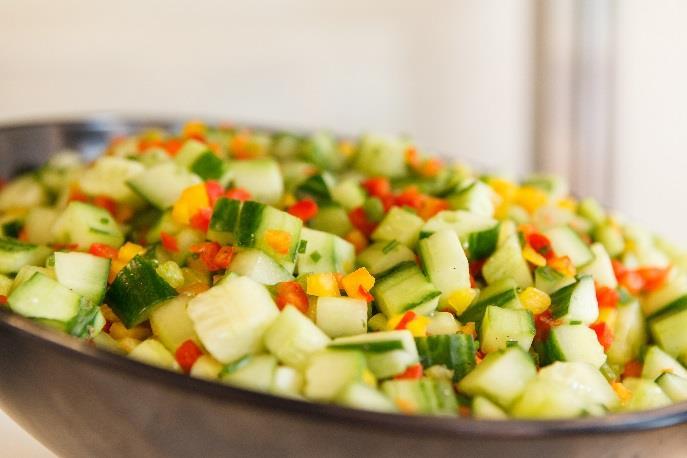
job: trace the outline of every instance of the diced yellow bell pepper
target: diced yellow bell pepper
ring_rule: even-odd
[[[397,314],[388,319],[386,325],[386,329],[389,330],[394,330],[398,325],[405,314]]]
[[[488,183],[495,193],[500,196],[503,202],[510,202],[514,200],[517,194],[518,186],[514,183],[508,180],[501,178],[490,178]]]
[[[448,298],[447,301],[448,304],[452,310],[457,315],[461,315],[469,306],[474,300],[478,293],[478,289],[468,288],[460,288],[452,293]]]
[[[547,262],[546,258],[545,258],[540,254],[533,249],[530,244],[526,244],[522,251],[523,257],[529,262],[537,266],[545,266]]]
[[[306,291],[308,295],[320,297],[334,297],[340,295],[338,284],[336,277],[333,273],[312,273],[307,276],[306,283]]]
[[[205,136],[207,130],[207,126],[203,122],[199,121],[188,121],[183,127],[182,132],[185,137],[200,136]]]
[[[557,201],[556,205],[560,208],[566,209],[571,211],[574,212],[577,210],[577,206],[578,206],[577,202],[574,198],[570,197],[565,197],[567,198],[562,198]]]
[[[601,322],[605,323],[610,329],[614,329],[617,319],[618,312],[616,308],[602,307],[599,310],[599,314],[597,322],[601,323]]]
[[[430,320],[428,317],[419,315],[421,316],[417,316],[406,325],[406,329],[411,332],[414,337],[423,337],[427,335],[426,330]]]
[[[145,252],[145,248],[140,245],[131,242],[127,242],[119,249],[118,254],[118,259],[126,264],[127,263],[132,260],[135,256]]]
[[[368,272],[366,268],[362,267],[346,275],[341,280],[341,284],[349,297],[366,299],[366,295],[359,289],[362,288],[365,292],[369,292],[375,284],[375,278]]]
[[[624,404],[632,398],[632,391],[627,388],[626,386],[618,382],[612,383],[612,388],[617,396],[621,402],[621,404]]]
[[[546,193],[540,189],[532,186],[523,186],[518,189],[515,201],[530,213],[534,213],[539,208],[546,204],[548,200],[548,197]]]
[[[210,207],[208,195],[204,183],[199,183],[185,189],[175,204],[172,211],[172,218],[177,224],[188,225],[192,216],[196,214],[199,210]]]
[[[551,304],[551,299],[548,294],[534,287],[528,287],[518,295],[521,303],[525,309],[530,311],[535,315],[541,314],[549,308]]]

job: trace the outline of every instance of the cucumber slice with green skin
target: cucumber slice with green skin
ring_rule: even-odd
[[[508,347],[511,343],[515,343],[524,350],[528,351],[533,341],[536,331],[532,314],[527,310],[512,310],[494,306],[487,306],[485,313],[484,318],[480,327],[480,337],[481,351],[484,353],[490,353],[502,350]]]
[[[586,413],[599,414],[616,409],[619,404],[619,399],[608,382],[598,369],[588,363],[578,362],[556,362],[541,369],[538,374],[537,378],[548,380],[562,388],[567,388],[575,393],[576,397],[583,401]]]
[[[19,272],[22,267],[29,265],[42,265],[45,261],[52,251],[48,247],[21,242],[15,239],[10,238],[0,237],[0,274],[13,274]]]
[[[558,271],[548,266],[540,266],[535,269],[535,287],[540,290],[550,295],[556,291],[575,282],[575,278],[564,275]]]
[[[485,259],[493,254],[497,247],[500,231],[500,225],[498,223],[492,227],[485,230],[469,233],[467,237],[467,248],[470,259],[475,260]]]
[[[392,269],[402,263],[410,261],[415,262],[415,255],[413,251],[403,244],[392,241],[390,242],[377,242],[369,246],[358,255],[357,260],[358,265],[365,268],[374,276],[382,277]]]
[[[658,384],[651,380],[636,378],[627,378],[622,383],[632,392],[632,396],[628,402],[623,406],[623,410],[630,411],[639,411],[660,408],[672,404],[672,400],[661,388]]]
[[[52,235],[51,228],[59,215],[60,211],[54,208],[42,207],[33,207],[27,213],[23,228],[26,235],[26,240],[30,243],[42,245],[49,244],[52,240]]]
[[[483,182],[476,180],[463,188],[456,194],[448,196],[447,199],[452,208],[466,210],[475,214],[487,217],[492,217],[495,210],[492,197],[493,193],[492,189]]]
[[[99,307],[86,299],[82,298],[78,312],[76,316],[66,324],[66,332],[73,336],[81,338],[92,338],[100,334],[106,323],[106,321]]]
[[[596,321],[599,315],[598,304],[595,290],[594,281],[591,276],[583,276],[575,283],[562,288],[551,295],[551,310],[553,318],[561,320],[564,324],[578,321],[583,324],[590,324]]]
[[[614,339],[607,351],[608,360],[611,364],[623,366],[629,362],[639,357],[641,351],[647,340],[646,323],[639,304],[636,300],[625,304],[620,303],[617,307],[617,313],[613,331]]]
[[[105,156],[98,159],[88,168],[84,172],[79,179],[79,187],[85,194],[93,196],[102,195],[109,197],[118,202],[123,202],[135,204],[141,204],[139,197],[130,189],[126,181],[142,172],[146,169],[140,162],[123,158],[110,156]]]
[[[454,334],[452,335],[443,335],[423,337],[416,337],[415,341],[421,364],[426,369],[436,365],[442,365],[453,372],[453,381],[458,382],[476,366],[476,347],[472,336],[464,334]]]
[[[296,269],[299,275],[310,273],[327,272],[340,272],[347,273],[351,271],[355,263],[355,249],[353,245],[345,240],[333,234],[306,228],[301,229],[301,239],[306,242],[306,247],[305,252],[297,255]]]
[[[194,139],[189,139],[183,144],[175,157],[175,162],[182,167],[186,168],[204,180],[219,180],[225,175],[227,164],[211,151],[207,144]]]
[[[319,203],[325,203],[331,201],[331,194],[330,190],[334,184],[334,179],[329,173],[326,172],[314,175],[309,177],[301,183],[298,186],[295,191],[297,198],[301,199],[306,198],[310,198]]]
[[[328,346],[333,349],[362,351],[366,356],[369,369],[379,378],[387,378],[404,372],[409,366],[418,362],[418,352],[412,334],[406,330],[375,332],[348,337],[335,338]]]
[[[351,383],[341,391],[335,400],[337,404],[348,407],[365,410],[390,413],[398,412],[398,410],[392,401],[386,396],[378,390],[363,383]]]
[[[368,319],[368,329],[374,332],[381,331],[385,331],[388,326],[388,320],[386,316],[382,313],[377,313]]]
[[[261,159],[241,160],[231,161],[229,167],[233,177],[233,186],[247,190],[256,201],[271,205],[277,204],[280,200],[284,192],[284,181],[278,163],[272,159],[266,158]]]
[[[499,226],[499,223],[493,218],[468,212],[463,210],[446,210],[438,213],[427,221],[421,229],[420,238],[424,238],[435,232],[445,229],[451,229],[455,231],[464,246],[469,246],[470,236],[472,234],[486,233]]]
[[[317,230],[334,234],[342,237],[349,233],[353,228],[347,213],[343,208],[337,205],[329,205],[320,207],[319,211],[309,222],[311,228]]]
[[[582,325],[561,325],[552,329],[545,344],[545,349],[548,361],[562,361],[583,362],[588,363],[597,368],[600,368],[605,363],[607,358],[604,352],[604,348],[599,344],[596,334],[592,329]]]
[[[168,350],[174,353],[180,345],[189,340],[199,343],[201,343],[195,331],[193,322],[190,318],[187,311],[187,307],[190,297],[186,295],[181,295],[159,305],[150,314],[150,323],[154,334]]]
[[[105,297],[107,282],[110,270],[110,259],[99,257],[90,254],[77,252],[58,252],[54,254],[55,261],[54,266],[56,278],[59,283],[84,297],[90,301],[95,305],[100,305]]]
[[[194,297],[187,306],[187,312],[194,325],[196,333],[207,350],[221,363],[230,363],[246,355],[259,353],[263,348],[263,336],[268,328],[273,324],[279,315],[279,310],[265,287],[247,277],[233,275],[214,287]]]
[[[272,385],[277,365],[277,358],[272,355],[263,355],[251,355],[245,364],[242,365],[235,370],[223,374],[221,378],[222,382],[235,386],[255,391],[265,392],[269,391]]]
[[[657,316],[649,319],[649,328],[654,341],[665,351],[670,355],[674,357],[679,357],[687,352],[687,335],[684,331],[687,325],[687,301],[685,301],[666,308]]]
[[[254,201],[243,202],[236,230],[236,245],[240,247],[260,249],[272,257],[288,271],[293,272],[297,250],[300,241],[302,222],[299,218],[277,209]],[[280,243],[274,243],[273,239]]]
[[[270,390],[271,393],[287,397],[299,398],[304,384],[304,378],[301,372],[293,368],[286,366],[278,366],[275,371]]]
[[[357,180],[351,179],[347,179],[341,181],[333,186],[330,191],[333,201],[339,204],[345,209],[349,211],[354,209],[363,205],[366,197],[365,193]]]
[[[585,218],[589,221],[595,226],[603,224],[606,219],[606,213],[602,206],[595,199],[591,198],[585,198],[580,201],[578,207],[577,211],[579,215]]]
[[[53,320],[65,323],[76,317],[80,310],[81,296],[49,277],[39,272],[35,272],[30,278],[22,283],[12,291],[8,298],[8,304],[15,313],[30,318]]]
[[[72,201],[54,223],[52,231],[54,241],[58,243],[75,244],[81,249],[88,249],[93,243],[103,243],[117,248],[123,244],[124,236],[120,228],[107,210],[77,201]]]
[[[656,316],[665,310],[687,300],[687,276],[683,273],[676,273],[671,275],[667,282],[661,288],[646,295],[641,301],[642,310],[645,316],[650,317]]]
[[[392,207],[372,234],[371,239],[375,241],[390,241],[395,240],[411,248],[414,247],[418,240],[421,227],[425,222],[417,215],[399,207]]]
[[[447,229],[435,233],[419,242],[419,253],[424,270],[431,282],[441,291],[440,304],[445,303],[450,294],[459,289],[467,288],[471,286],[468,260],[457,236],[452,230]]]
[[[119,272],[109,289],[106,296],[107,303],[113,311],[120,318],[127,328],[135,326],[146,320],[154,308],[159,304],[177,296],[177,291],[158,275],[152,261],[137,255]]]
[[[610,257],[601,243],[595,243],[591,245],[590,249],[594,255],[594,259],[580,271],[580,274],[585,275],[591,275],[599,286],[609,287],[613,289],[617,287],[617,280],[612,265]]]
[[[344,159],[343,155],[339,152],[336,140],[333,136],[325,132],[318,132],[306,138],[303,143],[300,150],[300,155],[304,160],[308,161],[322,169],[334,170],[338,170],[342,164]]]
[[[644,364],[641,376],[646,379],[655,380],[664,373],[670,373],[687,380],[687,369],[675,359],[656,346],[650,346],[646,352],[644,358]]]
[[[517,284],[511,278],[505,278],[486,287],[472,304],[458,317],[460,321],[464,323],[471,322],[481,322],[485,313],[486,309],[490,305],[512,309],[521,309],[522,305],[520,303],[517,291]]]
[[[179,198],[184,189],[201,182],[200,177],[172,162],[157,164],[156,165],[134,176],[127,181],[130,188],[148,202],[159,209],[164,210],[172,207]]]
[[[425,378],[414,380],[390,380],[383,383],[380,389],[405,413],[443,415],[453,416],[457,414],[458,404],[452,386],[448,381]]]
[[[210,223],[210,229],[214,231],[233,234],[236,230],[238,223],[242,204],[239,200],[222,197],[215,204],[212,217]]]
[[[366,362],[363,353],[357,351],[325,350],[311,356],[305,371],[305,384],[304,393],[307,398],[319,401],[331,401],[349,384],[360,381],[366,368]]]
[[[357,156],[354,164],[357,169],[370,176],[383,176],[391,178],[397,178],[407,175],[407,171],[405,153],[409,143],[396,137],[369,134],[362,137],[359,143]]]
[[[368,303],[364,300],[347,297],[320,297],[317,299],[316,316],[315,321],[318,327],[324,331],[328,336],[333,338],[363,334],[367,332]]]
[[[133,349],[128,355],[128,357],[143,363],[174,371],[180,371],[179,366],[174,357],[160,342],[151,338],[142,342]]]
[[[656,379],[656,383],[673,402],[681,402],[687,400],[687,379],[678,376],[672,373],[665,372]]]
[[[371,291],[380,310],[389,318],[407,311],[412,310],[419,314],[429,314],[436,309],[441,293],[423,274],[417,265],[413,262],[401,263],[383,277],[379,278]]]
[[[510,411],[511,416],[515,418],[528,419],[555,419],[574,418],[585,414],[585,408],[584,404],[574,391],[564,386],[562,386],[550,380],[535,378],[526,387],[523,393],[513,406]]]
[[[594,254],[587,245],[574,230],[567,226],[561,226],[544,231],[544,235],[546,235],[550,241],[554,252],[557,256],[568,256],[572,262],[577,267],[581,267],[586,265],[594,260]]]
[[[509,416],[501,408],[486,398],[481,396],[476,396],[472,401],[472,416],[477,419],[484,420],[506,420]]]
[[[482,269],[482,274],[489,285],[505,278],[513,278],[519,287],[524,288],[532,286],[532,276],[527,262],[522,255],[522,250],[516,233],[505,240],[487,260]]]
[[[458,390],[471,396],[481,395],[496,403],[499,407],[508,409],[524,390],[528,382],[536,376],[536,368],[530,356],[518,346],[508,348],[504,351],[491,353],[459,382]]]
[[[325,348],[330,341],[329,337],[304,315],[291,305],[287,305],[265,333],[264,340],[267,349],[278,358],[280,362],[298,369],[304,369],[311,355]]]
[[[274,285],[281,282],[291,281],[295,278],[289,272],[272,258],[260,250],[254,249],[246,249],[235,255],[228,269],[231,272],[248,277],[264,285]]]

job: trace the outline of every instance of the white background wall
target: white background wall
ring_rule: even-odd
[[[324,127],[347,133],[377,130],[411,134],[423,145],[494,169],[520,171],[528,167],[531,131],[532,0],[390,0],[196,1],[0,0],[0,121],[105,110],[132,113],[204,114],[262,123],[310,128]],[[24,439],[0,413],[0,442],[13,444],[12,456],[43,456],[45,451]]]

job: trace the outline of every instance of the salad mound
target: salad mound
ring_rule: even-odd
[[[322,133],[303,136],[189,122],[177,133],[150,130],[114,140],[100,158],[85,164],[76,153],[60,152],[39,169],[0,185],[0,307],[136,360],[192,376],[287,397],[385,412],[498,419],[517,418],[565,418],[658,408],[687,398],[687,255],[656,236],[628,223],[590,199],[577,200],[569,195],[564,181],[540,174],[520,182],[474,172],[464,165],[443,163],[404,138],[366,134],[353,142]]]

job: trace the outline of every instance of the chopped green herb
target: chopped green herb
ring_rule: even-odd
[[[300,240],[297,251],[300,254],[302,254],[306,252],[307,242],[307,240]]]
[[[382,252],[385,254],[387,254],[394,250],[394,249],[401,243],[394,239],[389,242],[383,247]]]
[[[311,253],[310,257],[313,262],[318,262],[321,258],[322,257],[320,253],[317,251],[315,251]]]

